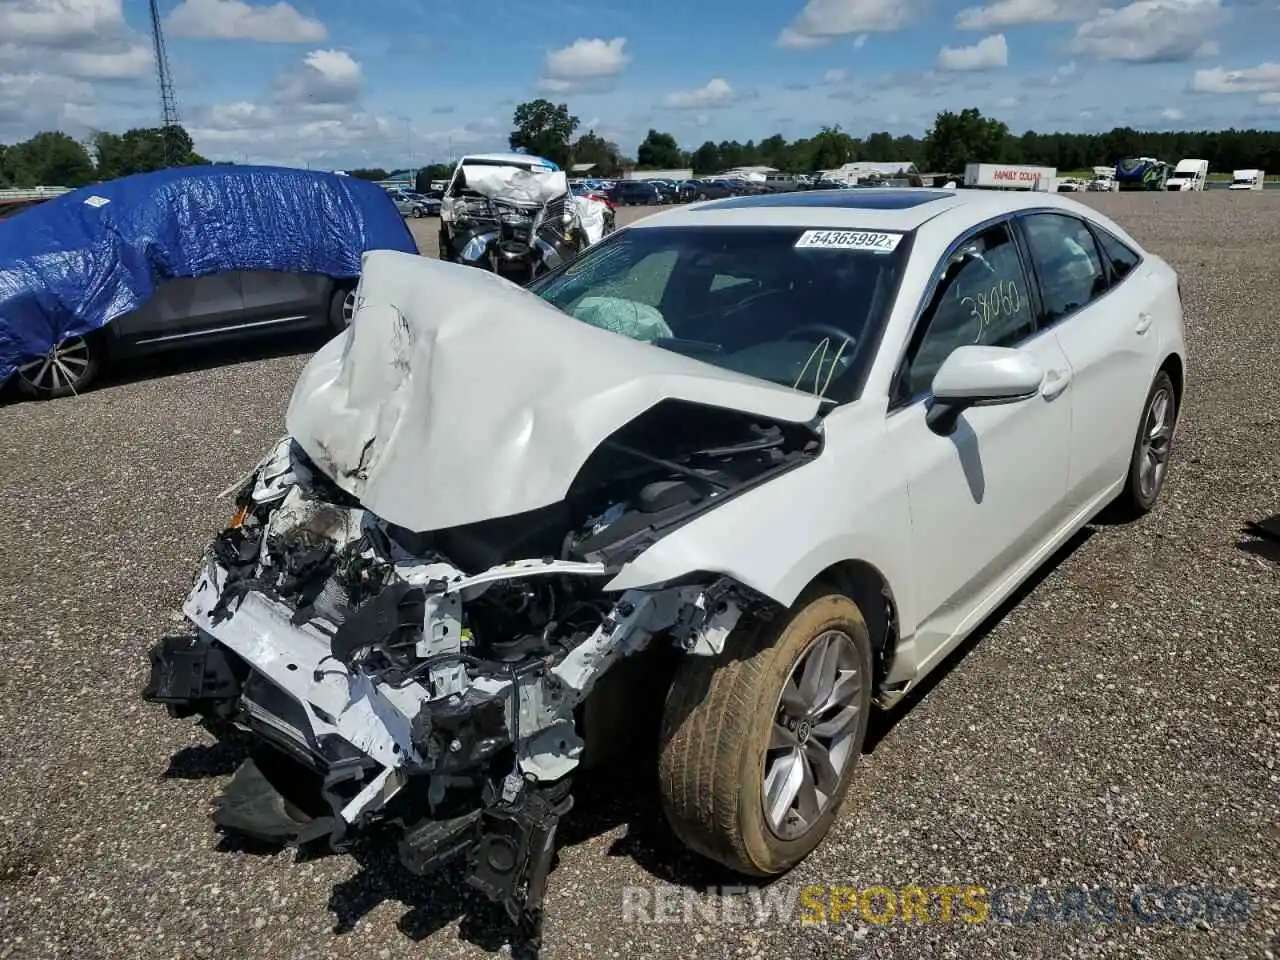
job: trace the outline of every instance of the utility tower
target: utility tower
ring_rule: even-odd
[[[149,6],[152,29],[154,53],[160,95],[166,166],[172,166],[177,162],[175,138],[171,136],[172,129],[180,124],[167,54],[162,30],[161,19],[157,0],[149,0]]]

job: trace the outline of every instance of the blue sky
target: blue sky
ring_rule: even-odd
[[[1144,128],[1249,126],[1280,128],[1280,0],[808,0],[741,0],[729,7],[661,0],[640,4],[611,0],[490,0],[486,3],[385,0],[161,0],[180,114],[202,152],[215,158],[337,167],[423,163],[467,151],[504,147],[515,103],[537,96],[568,103],[576,117],[632,154],[649,126],[670,132],[689,149],[705,140],[803,136],[829,123],[861,136],[876,130],[922,134],[940,109],[975,106],[1021,130],[1100,130],[1123,124]],[[159,120],[145,0],[0,0],[0,142],[12,142],[41,129],[61,128],[77,136]]]

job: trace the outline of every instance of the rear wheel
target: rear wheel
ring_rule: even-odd
[[[329,318],[330,327],[336,332],[341,332],[348,328],[353,320],[356,304],[356,286],[349,287],[341,286],[335,289],[332,296],[330,305]]]
[[[1156,504],[1166,478],[1169,458],[1178,414],[1178,397],[1171,378],[1163,369],[1156,376],[1147,398],[1134,442],[1129,469],[1123,490],[1106,510],[1107,519],[1122,521],[1137,519],[1149,512]]]
[[[17,376],[18,391],[30,399],[52,399],[76,394],[84,390],[95,377],[101,364],[102,340],[99,336],[87,335],[67,338],[54,346],[42,356],[18,367]]]
[[[689,656],[682,662],[668,698],[662,731],[659,770],[664,810],[676,834],[691,849],[741,874],[760,877],[783,873],[805,858],[824,839],[847,791],[862,748],[871,701],[872,657],[868,630],[856,603],[827,586],[809,589],[788,612],[769,621],[742,623],[727,640],[725,652],[717,657]]]

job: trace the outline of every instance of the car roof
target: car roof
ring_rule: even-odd
[[[992,190],[872,187],[758,195],[704,201],[639,220],[627,229],[687,226],[791,226],[805,228],[866,229],[911,231],[946,212],[948,225],[958,231],[1002,215],[1030,208],[1057,208],[1099,219],[1097,211],[1054,193],[1034,191],[996,191]]]

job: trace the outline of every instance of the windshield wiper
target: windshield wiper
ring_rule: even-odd
[[[616,441],[608,441],[603,445],[610,448],[669,470],[680,475],[703,482],[726,491],[730,489],[731,485],[710,476],[705,472],[683,465],[671,460],[647,453]]]

